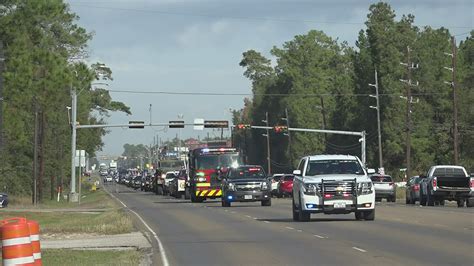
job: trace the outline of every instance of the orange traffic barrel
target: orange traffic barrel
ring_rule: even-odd
[[[2,251],[3,265],[7,266],[12,265],[34,265],[33,249],[32,248],[30,237],[29,227],[25,218],[10,218],[0,222],[0,234],[2,245]]]
[[[42,264],[39,233],[39,225],[36,221],[32,220],[27,220],[28,228],[29,226],[30,237],[33,253],[34,261],[34,265],[41,266]]]

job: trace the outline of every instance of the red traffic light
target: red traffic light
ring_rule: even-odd
[[[274,129],[275,132],[278,133],[286,132],[287,131],[287,127],[285,126],[275,126]]]
[[[248,124],[237,124],[236,127],[238,129],[246,129],[252,127]]]

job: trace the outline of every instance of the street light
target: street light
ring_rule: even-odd
[[[71,147],[71,188],[69,196],[69,202],[79,202],[78,194],[76,192],[76,177],[75,158],[76,154],[77,122],[77,97],[85,88],[81,89],[77,94],[76,88],[72,87],[72,81],[70,87],[71,92],[72,104],[71,108],[72,118],[71,126],[72,130]],[[106,83],[91,83],[91,89],[93,89],[92,85],[97,84],[104,84],[109,85]],[[102,64],[99,68],[106,68],[106,66]],[[78,74],[75,70],[76,78]]]

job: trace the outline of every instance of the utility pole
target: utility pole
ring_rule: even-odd
[[[37,189],[38,169],[38,139],[39,123],[38,118],[38,104],[35,96],[34,101],[34,110],[35,116],[34,114],[35,119],[34,126],[35,124],[34,130],[34,134],[33,161],[33,198],[32,202],[36,207],[37,203]]]
[[[293,160],[291,144],[291,134],[289,130],[286,131],[288,132],[284,134],[288,136],[288,149],[290,164],[290,165],[293,169]],[[285,108],[285,117],[281,119],[287,122],[286,123],[287,129],[290,128],[290,124],[289,119],[288,110],[289,109]]]
[[[376,91],[376,95],[368,95],[371,97],[376,98],[376,106],[370,106],[370,108],[378,110],[377,111],[377,118],[378,136],[378,140],[379,160],[379,171],[384,171],[383,166],[382,148],[381,135],[381,130],[380,113],[379,92],[378,79],[377,70],[375,70],[375,84],[369,84],[369,86],[375,87]]]
[[[411,174],[411,138],[412,118],[411,113],[412,115],[412,104],[414,103],[413,98],[411,94],[411,86],[417,86],[419,82],[413,83],[412,80],[412,72],[411,74],[412,69],[418,68],[418,65],[411,62],[411,58],[410,54],[411,50],[409,46],[407,46],[407,63],[399,63],[407,67],[407,80],[400,79],[400,81],[406,84],[406,99],[407,103],[406,112],[406,178],[410,178]]]
[[[4,141],[3,140],[3,100],[4,102],[3,95],[3,82],[4,60],[5,60],[4,55],[3,47],[3,43],[0,39],[0,156],[4,155],[3,154]]]
[[[72,107],[71,111],[72,115],[71,127],[72,131],[71,150],[71,175],[69,201],[72,202],[78,202],[78,196],[76,193],[76,172],[75,163],[76,149],[76,145],[77,115],[77,93],[75,89],[71,83],[71,89]]]
[[[452,87],[453,107],[453,152],[454,157],[453,161],[455,165],[458,165],[459,156],[459,152],[458,147],[459,147],[458,130],[458,113],[457,102],[456,79],[455,81],[456,73],[456,54],[457,52],[455,38],[454,36],[451,37],[452,53],[445,53],[446,55],[451,56],[452,60],[451,61],[451,67],[443,67],[452,72],[452,82],[444,82],[448,84]]]
[[[271,156],[270,151],[271,153],[270,143],[270,139],[269,128],[268,130],[269,125],[268,112],[266,112],[265,115],[266,119],[261,121],[266,124],[267,129],[266,130],[266,134],[263,134],[264,137],[265,135],[267,142],[267,167],[268,175],[271,175]]]

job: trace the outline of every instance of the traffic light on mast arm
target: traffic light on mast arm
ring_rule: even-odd
[[[251,128],[251,125],[249,124],[237,124],[235,127],[235,128],[240,130],[247,129]]]
[[[275,133],[284,133],[288,132],[288,127],[286,126],[274,126],[274,129]]]

